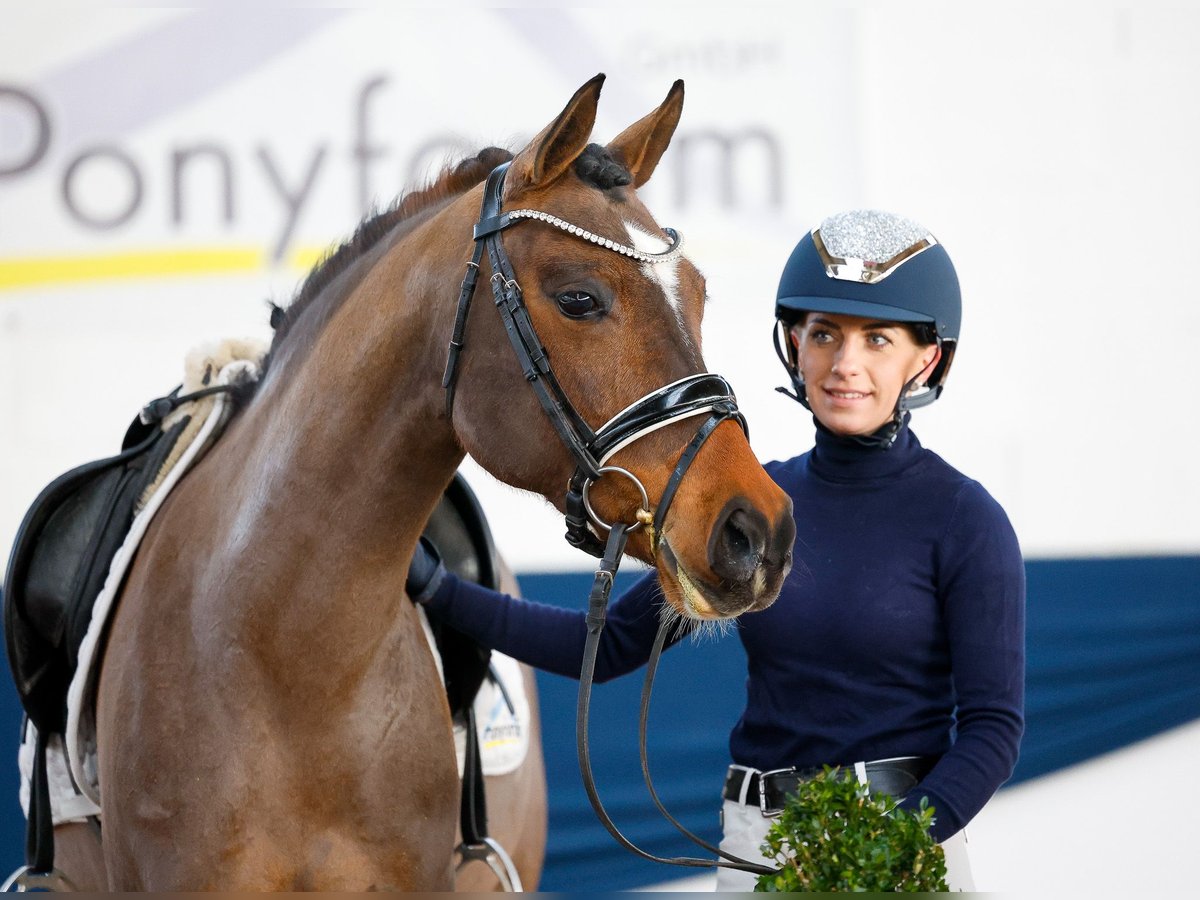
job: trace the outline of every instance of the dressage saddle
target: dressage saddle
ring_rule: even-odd
[[[40,733],[61,733],[66,729],[67,691],[78,661],[78,652],[90,622],[92,607],[105,582],[111,563],[133,523],[136,502],[156,476],[188,421],[186,417],[165,432],[156,421],[147,425],[140,417],[129,426],[118,455],[82,465],[57,478],[41,492],[28,511],[18,531],[4,581],[4,626],[9,663],[22,707]]]

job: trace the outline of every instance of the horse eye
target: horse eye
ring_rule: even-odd
[[[576,290],[560,293],[555,297],[559,307],[564,314],[571,317],[582,317],[596,310],[600,306],[592,295],[584,291]]]

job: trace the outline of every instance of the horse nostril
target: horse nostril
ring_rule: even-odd
[[[719,519],[710,541],[709,562],[714,573],[726,583],[744,583],[753,578],[756,571],[762,563],[769,527],[764,516],[740,502],[732,500]]]

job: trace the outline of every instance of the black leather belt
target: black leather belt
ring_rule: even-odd
[[[764,815],[777,815],[783,808],[787,797],[795,793],[800,784],[819,775],[824,769],[816,767],[803,769],[791,768],[762,772],[738,766],[730,766],[723,790],[724,799],[759,807]],[[865,762],[862,766],[865,771],[866,780],[873,792],[887,794],[897,798],[904,797],[932,768],[937,759],[930,757],[904,757],[892,759]],[[847,774],[855,772],[858,766],[847,766],[843,768]]]

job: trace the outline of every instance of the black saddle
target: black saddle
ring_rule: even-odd
[[[17,533],[4,582],[4,621],[7,655],[23,710],[41,733],[64,732],[66,722],[66,696],[78,659],[77,654],[89,624],[93,605],[104,584],[113,559],[132,525],[137,499],[156,476],[188,421],[184,419],[165,432],[156,423],[144,424],[139,417],[130,425],[118,455],[82,465],[60,476],[45,488],[30,507]]]
[[[482,509],[473,491],[460,473],[456,473],[427,523],[424,534],[438,549],[448,570],[463,578],[494,590],[500,587],[499,561],[491,532]],[[441,623],[430,621],[442,659],[448,700],[452,714],[459,718],[473,700],[489,670],[490,651],[463,634]]]

